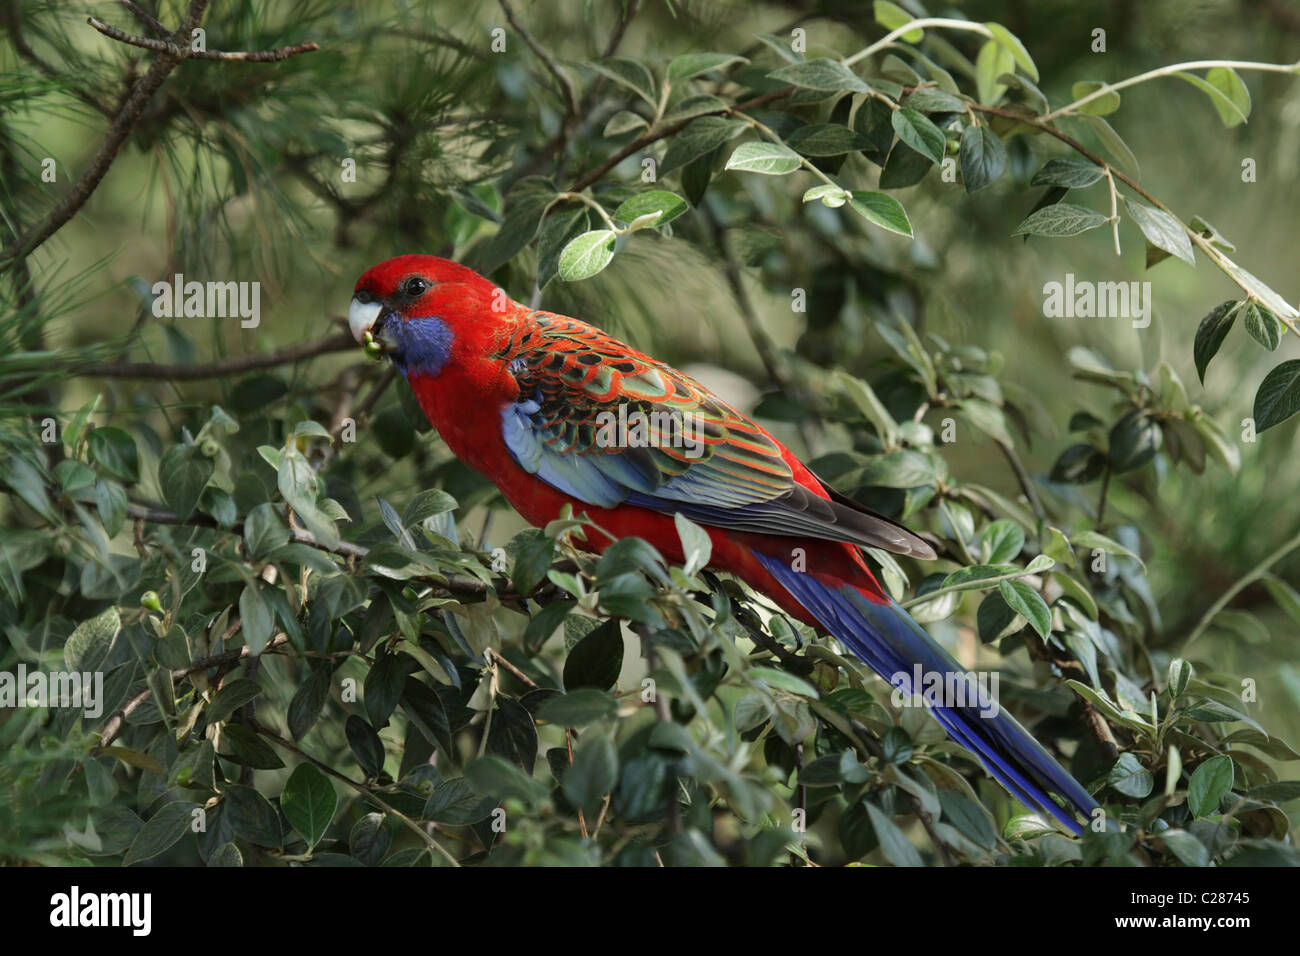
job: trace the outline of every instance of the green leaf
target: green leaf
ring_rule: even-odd
[[[1273,312],[1258,302],[1248,300],[1241,303],[1236,310],[1244,316],[1244,326],[1247,332],[1261,345],[1270,351],[1275,351],[1280,343],[1283,332],[1283,325]]]
[[[1096,550],[1128,558],[1138,563],[1145,571],[1145,565],[1139,556],[1112,539],[1095,531],[1083,531],[1072,535],[1072,541],[1077,549],[1089,551]]]
[[[686,200],[672,192],[665,190],[655,190],[636,195],[622,203],[614,213],[614,218],[623,222],[630,223],[655,212],[659,216],[648,225],[657,228],[664,225],[688,211],[690,207]]]
[[[213,724],[228,720],[240,707],[264,693],[258,681],[247,679],[236,679],[229,681],[216,692],[207,710],[208,723]]]
[[[547,722],[566,727],[581,727],[607,717],[613,716],[617,708],[617,702],[605,692],[587,688],[578,690],[544,700],[537,711],[538,718]]]
[[[1099,116],[1105,116],[1118,110],[1121,104],[1121,98],[1118,92],[1110,91],[1075,109],[1077,113]],[[1074,100],[1079,100],[1108,85],[1098,81],[1081,81],[1073,84],[1071,94]]]
[[[1262,432],[1286,420],[1300,411],[1300,359],[1293,359],[1282,363],[1269,372],[1261,383],[1255,395],[1253,413],[1257,431]]]
[[[401,524],[404,528],[410,528],[423,523],[426,519],[455,510],[458,506],[456,499],[443,489],[429,489],[419,493],[410,501],[402,515]]]
[[[1157,420],[1144,409],[1132,409],[1120,418],[1109,432],[1108,455],[1115,473],[1120,473],[1138,468],[1150,461],[1161,446],[1162,433]]]
[[[830,208],[837,208],[845,204],[851,197],[851,192],[835,185],[825,184],[809,188],[802,197],[802,202],[807,203],[820,199],[824,205]]]
[[[882,189],[905,188],[919,183],[934,166],[930,159],[900,140],[895,142],[885,161],[880,175],[879,184]]]
[[[255,581],[245,586],[238,601],[244,641],[253,657],[260,654],[270,641],[275,631],[275,620],[271,607],[260,592],[259,583]]]
[[[685,561],[683,569],[687,575],[693,575],[708,564],[712,550],[712,542],[707,532],[680,512],[674,514],[674,521],[679,538],[681,542]]]
[[[466,768],[466,777],[477,791],[501,799],[513,797],[534,805],[545,799],[547,794],[546,786],[540,781],[526,774],[513,764],[499,757],[489,755],[472,761]]]
[[[665,125],[681,122],[700,116],[712,113],[721,113],[726,111],[728,105],[717,97],[707,94],[701,94],[688,97],[677,103],[664,118]],[[646,125],[645,121],[637,117],[641,125]]]
[[[1161,210],[1142,203],[1129,197],[1125,197],[1125,203],[1133,219],[1148,240],[1156,247],[1194,265],[1195,259],[1191,241],[1185,229],[1169,214]]]
[[[999,583],[999,591],[1009,607],[1027,620],[1038,634],[1046,640],[1051,630],[1052,614],[1041,595],[1029,585],[1022,581],[1014,580],[1004,580]]]
[[[606,228],[583,233],[569,243],[561,253],[559,260],[559,276],[566,281],[578,281],[592,277],[602,271],[614,258],[616,234]]]
[[[393,653],[384,653],[378,655],[365,677],[363,687],[363,698],[367,716],[373,727],[382,728],[394,710],[400,697],[406,677],[405,659],[401,655]]]
[[[1300,594],[1285,581],[1270,573],[1264,575],[1261,579],[1276,603],[1292,620],[1295,624],[1300,625]]]
[[[96,508],[106,533],[111,537],[117,536],[124,524],[128,506],[126,491],[118,482],[100,478],[95,484]]]
[[[590,688],[600,691],[608,690],[616,684],[623,663],[624,645],[620,624],[617,620],[607,620],[580,640],[570,651],[564,663],[562,680],[566,690],[571,691],[581,688]]]
[[[976,80],[979,102],[985,105],[992,105],[1003,96],[1007,88],[999,79],[1002,75],[1014,73],[1015,61],[1010,51],[995,39],[990,39],[982,45],[976,59]]]
[[[657,85],[649,69],[641,63],[626,58],[606,58],[606,59],[588,64],[593,68],[615,82],[633,91],[645,100],[653,108],[657,108]]]
[[[888,0],[874,0],[873,7],[873,13],[875,21],[886,28],[890,33],[912,22],[915,18],[905,10]],[[915,44],[923,40],[924,32],[921,28],[915,28],[901,34],[899,38],[905,42]]]
[[[705,52],[701,53],[690,53],[677,56],[669,62],[667,72],[669,79],[675,81],[690,79],[703,73],[722,68],[736,62],[748,62],[747,58],[738,55]]]
[[[1132,753],[1124,753],[1119,758],[1111,770],[1107,778],[1108,785],[1124,795],[1139,798],[1146,798],[1151,792],[1154,785],[1154,777]]]
[[[1179,72],[1175,74],[1200,89],[1209,97],[1225,127],[1230,128],[1247,121],[1251,108],[1251,100],[1249,90],[1236,72],[1229,68],[1217,67],[1210,70],[1204,78],[1189,72]]]
[[[1017,618],[1016,614],[1007,604],[998,591],[990,591],[982,600],[978,607],[976,619],[978,635],[982,642],[989,643],[1002,636]]]
[[[1006,166],[1006,151],[1001,139],[985,125],[971,125],[963,131],[960,142],[960,154],[962,178],[966,191],[972,193],[988,186],[1001,176]]]
[[[1192,665],[1184,659],[1175,658],[1169,663],[1168,674],[1168,688],[1173,698],[1181,696],[1185,691],[1194,672]]]
[[[497,800],[479,793],[466,777],[458,777],[441,782],[436,786],[426,802],[422,817],[448,826],[468,825],[488,818],[497,807]]]
[[[1071,237],[1107,224],[1107,217],[1090,209],[1063,202],[1047,206],[1032,213],[1021,222],[1012,235],[1037,235],[1049,237]]]
[[[350,852],[358,861],[367,866],[377,865],[386,855],[391,844],[391,836],[385,824],[386,817],[383,813],[371,812],[362,817],[351,829],[348,844]]]
[[[368,722],[360,716],[354,714],[349,716],[345,724],[345,734],[352,752],[367,778],[376,777],[382,772],[385,758],[384,747],[378,735]]]
[[[1172,853],[1186,866],[1203,867],[1209,864],[1211,857],[1209,849],[1193,834],[1180,828],[1169,828],[1154,834],[1165,846]]]
[[[439,695],[426,684],[412,676],[407,676],[404,682],[402,694],[399,700],[402,710],[428,742],[439,748],[448,758],[455,759],[448,715]]]
[[[943,819],[947,820],[961,833],[983,849],[991,850],[996,846],[997,834],[988,815],[978,803],[963,794],[956,791],[943,789],[939,791]]]
[[[893,417],[866,382],[842,371],[838,371],[834,374],[845,391],[867,420],[872,424],[886,448],[896,446],[899,432],[898,424]]]
[[[661,176],[713,151],[748,127],[743,121],[714,116],[703,116],[694,120],[670,142],[659,169]]]
[[[541,223],[544,211],[554,197],[554,190],[550,183],[538,177],[530,177],[515,185],[507,197],[504,218],[498,230],[489,240],[474,247],[472,256],[473,266],[483,273],[491,273],[512,258],[534,238]]]
[[[1057,186],[1069,189],[1086,187],[1100,180],[1104,174],[1103,168],[1090,161],[1072,158],[1056,158],[1049,161],[1035,173],[1030,182],[1030,186]]]
[[[961,590],[981,589],[992,586],[988,579],[1019,573],[1023,570],[1012,564],[999,564],[997,565],[978,565],[963,567],[949,574],[943,581],[941,587],[945,589],[955,588]]]
[[[572,765],[564,772],[562,786],[563,792],[572,805],[590,810],[595,808],[604,796],[612,791],[617,781],[618,771],[618,757],[611,740],[603,734],[594,734],[582,741],[575,751]]]
[[[936,164],[942,163],[946,149],[946,136],[933,122],[916,110],[905,106],[893,112],[891,120],[892,127],[901,141]]]
[[[1187,805],[1193,816],[1198,819],[1218,812],[1221,800],[1231,789],[1234,781],[1234,769],[1232,759],[1225,754],[1209,758],[1200,764],[1190,776],[1188,787]]]
[[[864,468],[859,477],[861,484],[893,488],[912,488],[934,484],[939,478],[933,461],[925,455],[909,449],[892,452],[874,459]]]
[[[555,541],[540,533],[526,541],[516,557],[512,575],[512,581],[517,592],[524,595],[531,594],[538,584],[545,579],[553,558],[555,547]]]
[[[620,110],[607,121],[602,131],[603,136],[609,138],[616,137],[632,131],[648,126],[647,120],[637,114],[628,110]]]
[[[883,853],[895,866],[906,867],[919,867],[924,865],[919,853],[896,824],[872,803],[867,802],[866,807],[871,824]]]
[[[159,485],[165,501],[171,510],[181,519],[187,518],[194,510],[204,487],[214,471],[214,461],[201,455],[196,447],[182,444],[174,446],[164,454],[159,464],[158,475]]]
[[[288,822],[306,841],[310,849],[314,848],[324,835],[338,806],[338,798],[333,786],[324,773],[312,764],[302,763],[295,769],[286,782],[280,798],[280,806]]]
[[[821,124],[811,124],[799,128],[786,137],[786,144],[804,156],[822,157],[835,156],[868,148],[871,143],[858,132],[838,123],[825,123]]]
[[[290,701],[287,716],[287,723],[292,737],[296,740],[301,739],[311,728],[319,717],[328,695],[331,670],[327,663],[312,668]]]
[[[322,482],[304,455],[295,446],[291,445],[282,449],[277,475],[277,486],[281,494],[300,520],[324,548],[331,549],[337,547],[340,539],[336,524],[317,504]]]
[[[109,607],[97,615],[78,624],[66,641],[63,650],[65,666],[69,671],[84,672],[96,670],[104,660],[121,628],[120,613],[116,607]]]
[[[896,199],[883,193],[858,190],[853,190],[849,202],[851,207],[870,222],[884,229],[910,238],[913,234],[910,221],[903,206]]]
[[[767,175],[784,175],[799,169],[802,163],[797,153],[785,146],[767,142],[746,142],[737,147],[725,164],[725,169],[752,172]]]
[[[1008,519],[1000,519],[989,524],[980,534],[982,562],[988,564],[1003,564],[1011,562],[1018,556],[1024,545],[1025,539],[1024,529],[1016,522]]]
[[[853,116],[853,127],[868,143],[863,152],[868,159],[877,164],[883,163],[894,141],[894,135],[892,125],[892,110],[879,100],[873,97],[862,102]],[[922,162],[924,169],[928,170],[931,165],[927,162]],[[924,159],[918,155],[917,160]]]
[[[1206,370],[1210,361],[1217,353],[1221,345],[1236,319],[1238,302],[1233,299],[1219,305],[1201,320],[1194,338],[1194,359],[1199,379],[1203,384]]]
[[[904,105],[926,114],[943,113],[960,113],[965,111],[966,103],[959,97],[943,90],[931,87],[923,87],[914,91],[907,96]]]
[[[221,805],[225,816],[235,834],[256,845],[278,849],[281,845],[281,828],[279,818],[270,802],[252,787],[232,784],[223,784],[224,798]]]
[[[260,735],[241,724],[228,724],[222,732],[222,742],[231,752],[231,759],[253,769],[279,769],[284,767],[284,763],[269,744]]]
[[[826,58],[819,58],[807,62],[789,65],[768,74],[768,77],[790,85],[803,88],[830,92],[845,91],[865,93],[871,90],[868,84],[837,60]]]
[[[1136,178],[1140,178],[1140,168],[1136,158],[1126,143],[1103,117],[1095,115],[1085,115],[1081,118],[1087,122],[1104,146],[1126,171]]]
[[[135,440],[129,433],[121,429],[112,427],[99,427],[90,432],[89,443],[90,457],[110,475],[130,483],[136,482],[139,478],[139,455]]]
[[[190,830],[193,813],[198,805],[188,802],[178,801],[166,803],[142,826],[123,859],[123,865],[130,866],[157,856],[175,844]]]
[[[816,688],[803,679],[786,671],[765,667],[751,667],[747,673],[747,677],[752,681],[761,683],[771,688],[779,689],[805,697],[816,699],[820,696]]]
[[[1015,63],[1036,84],[1040,78],[1036,65],[1021,40],[1007,28],[996,22],[987,22],[983,25],[989,30],[993,38],[1011,57]]]

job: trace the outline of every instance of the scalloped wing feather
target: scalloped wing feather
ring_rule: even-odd
[[[502,412],[503,439],[516,463],[548,484],[588,504],[608,508],[624,503],[666,513],[681,513],[704,524],[747,532],[840,541],[932,558],[930,546],[905,529],[841,496],[825,497],[797,483],[783,447],[763,429],[683,373],[653,359],[586,323],[551,313],[534,312],[494,357],[503,361],[518,385],[519,397]]]

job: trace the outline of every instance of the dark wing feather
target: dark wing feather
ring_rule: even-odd
[[[519,386],[519,398],[503,412],[503,436],[516,462],[554,487],[594,506],[613,507],[625,503],[665,513],[680,513],[703,524],[745,532],[840,541],[921,557],[934,557],[930,546],[907,530],[829,489],[830,501],[797,484],[779,446],[766,432],[685,374],[652,359],[585,323],[549,313],[534,313],[496,357],[504,361]],[[637,441],[611,427],[619,418],[622,405],[624,422],[633,423],[638,412],[649,425]]]

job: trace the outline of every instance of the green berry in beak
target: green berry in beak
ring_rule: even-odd
[[[383,350],[379,342],[376,340],[371,332],[367,331],[364,335],[363,342],[363,351],[368,358],[378,361],[382,358]]]

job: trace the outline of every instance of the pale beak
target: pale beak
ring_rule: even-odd
[[[383,308],[382,304],[378,302],[363,302],[354,297],[351,301],[348,312],[348,325],[354,339],[359,343],[363,342],[367,333],[372,332]]]

